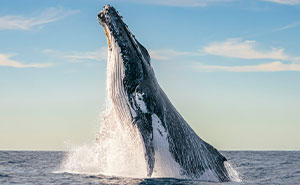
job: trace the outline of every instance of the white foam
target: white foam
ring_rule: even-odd
[[[240,182],[242,181],[238,172],[231,166],[229,162],[225,161],[224,164],[227,171],[230,179],[235,182]]]

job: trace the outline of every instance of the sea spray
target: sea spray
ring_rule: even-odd
[[[139,135],[132,133],[137,133],[135,127],[125,129],[119,124],[109,124],[108,120],[114,119],[111,115],[105,119],[106,124],[102,125],[98,138],[97,136],[97,141],[90,145],[85,145],[73,148],[67,155],[62,165],[62,170],[68,172],[72,173],[95,174],[99,174],[116,176],[137,177],[145,177],[146,171],[146,164],[144,158],[143,149],[141,148],[142,144],[140,142]]]
[[[72,173],[89,174],[100,174],[112,176],[137,177],[142,178],[146,177],[146,162],[144,158],[144,154],[142,142],[137,129],[136,126],[128,124],[121,123],[117,117],[111,105],[109,105],[109,101],[107,101],[107,109],[100,115],[102,116],[99,134],[94,142],[89,145],[86,144],[82,146],[72,146],[61,166],[61,171]]]
[[[230,179],[235,182],[241,182],[242,180],[238,172],[233,168],[229,162],[225,162],[224,164],[226,169],[228,172]]]

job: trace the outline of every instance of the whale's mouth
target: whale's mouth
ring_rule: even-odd
[[[110,48],[111,44],[112,37],[117,37],[122,35],[119,32],[119,30],[125,30],[126,32],[126,26],[118,12],[115,8],[109,5],[105,5],[103,9],[103,10],[98,13],[98,17],[99,23],[103,26],[109,48]]]
[[[110,15],[114,8],[109,5],[106,5],[102,11],[98,13],[98,17],[99,23],[103,26],[104,30],[107,40],[107,41],[109,48],[111,44],[110,34],[109,30],[110,31],[108,27],[109,27],[111,21],[111,17]]]
[[[111,44],[110,38],[109,37],[108,32],[106,27],[104,27],[104,31],[107,39],[108,46],[112,45]]]

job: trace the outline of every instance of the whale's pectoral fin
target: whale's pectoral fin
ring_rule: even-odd
[[[143,137],[145,149],[145,159],[147,163],[147,176],[150,177],[151,177],[151,174],[152,176],[155,160],[154,155],[154,153],[155,155],[154,150],[152,142],[152,138],[148,138],[153,136],[146,135],[148,136],[144,135]]]
[[[139,118],[135,120],[135,124],[136,123],[142,137],[144,143],[145,155],[145,159],[147,163],[147,176],[151,177],[151,174],[152,176],[155,160],[154,154],[155,156],[155,154],[152,141],[153,139],[153,132],[152,123],[148,121],[147,122],[147,117],[149,117],[149,115],[151,119],[151,115],[146,113],[143,118]]]

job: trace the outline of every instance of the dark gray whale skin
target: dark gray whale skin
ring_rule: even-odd
[[[145,159],[148,165],[148,176],[152,175],[155,162],[155,152],[153,146],[153,134],[152,119],[151,115],[156,114],[160,120],[162,125],[166,131],[169,145],[169,150],[173,158],[181,167],[181,173],[189,178],[199,178],[207,171],[213,172],[220,182],[230,181],[228,173],[224,165],[226,158],[219,153],[215,148],[204,141],[199,137],[187,123],[172,104],[166,95],[160,87],[155,76],[150,63],[150,57],[147,50],[137,41],[135,37],[130,31],[120,15],[112,6],[106,5],[102,11],[98,15],[99,22],[105,29],[114,38],[115,42],[119,47],[123,61],[125,75],[123,79],[124,91],[126,92],[128,103],[135,111],[137,115],[132,115],[132,124],[136,124],[142,136],[145,147]],[[136,100],[138,94],[142,94],[142,98],[147,108],[146,112],[140,108]]]

